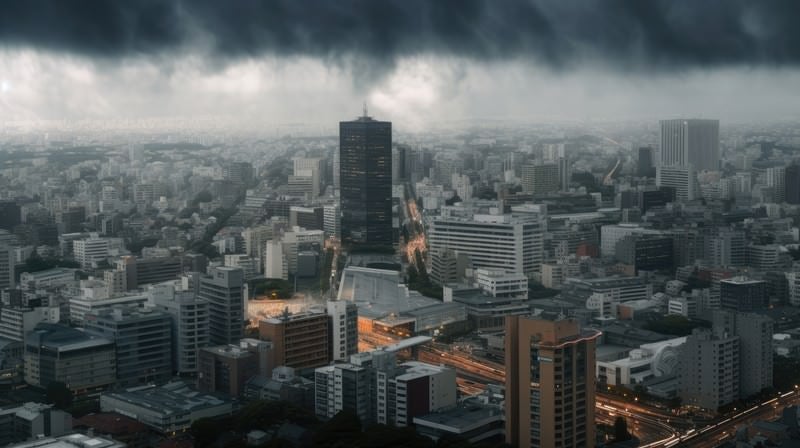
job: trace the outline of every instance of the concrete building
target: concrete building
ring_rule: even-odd
[[[92,233],[89,238],[81,239],[73,241],[73,253],[76,262],[80,263],[81,267],[85,269],[93,267],[95,263],[105,260],[109,257],[110,243],[108,239],[99,237],[98,233]]]
[[[322,206],[302,207],[304,206],[290,206],[289,217],[289,227],[300,227],[309,230],[324,230],[324,210]]]
[[[601,226],[600,231],[600,252],[603,257],[614,257],[616,254],[616,249],[617,243],[627,236],[634,235],[659,235],[659,232],[642,227],[636,224],[624,223],[620,224],[609,224]]]
[[[287,366],[298,370],[311,369],[325,365],[330,362],[330,336],[329,331],[330,319],[327,313],[306,312],[293,314],[286,313],[280,316],[266,319],[259,322],[259,338],[273,343],[272,366]]]
[[[655,160],[653,147],[642,147],[638,149],[637,170],[637,177],[655,177]]]
[[[768,317],[753,313],[741,313],[726,311],[714,311],[712,321],[712,327],[719,333],[733,335],[739,337],[739,361],[738,370],[740,398],[745,399],[750,397],[773,385],[773,344],[774,322]]]
[[[172,377],[172,318],[168,314],[148,308],[118,307],[110,310],[103,310],[96,314],[86,315],[85,327],[87,332],[113,340],[116,348],[117,383],[122,386],[132,386],[167,380]]]
[[[340,207],[338,203],[336,204],[328,204],[323,207],[323,229],[325,232],[326,237],[340,238],[341,234]]]
[[[295,374],[294,369],[284,366],[280,366],[273,369],[271,377],[259,375],[250,379],[245,386],[245,397],[250,400],[259,399],[271,401],[282,401],[294,403],[309,411],[315,412],[315,381],[309,380]]]
[[[725,267],[742,267],[746,265],[747,243],[747,239],[743,231],[725,230],[710,238],[709,251],[709,260],[714,266]]]
[[[330,300],[327,303],[327,313],[330,318],[331,340],[330,339],[331,351],[331,360],[343,362],[348,360],[350,356],[358,352],[358,308],[356,304],[350,301]]]
[[[566,299],[583,302],[594,294],[598,294],[610,297],[611,301],[616,303],[650,299],[653,293],[652,284],[641,277],[607,277],[603,278],[589,279],[569,278],[562,286],[562,296]]]
[[[245,280],[251,280],[260,277],[261,264],[261,260],[245,254],[228,254],[224,256],[224,266],[228,267],[239,268],[243,271]]]
[[[369,368],[347,363],[321,367],[315,369],[315,413],[319,418],[330,419],[343,409],[354,412],[362,422],[371,422],[375,420],[373,413],[372,392],[373,384],[372,373]]]
[[[0,446],[6,446],[17,443],[54,436],[60,436],[71,431],[72,427],[72,417],[67,413],[58,409],[54,409],[53,405],[29,402],[22,404],[0,409]]]
[[[786,167],[770,167],[765,170],[766,186],[774,188],[774,198],[776,203],[781,203],[786,202]]]
[[[441,285],[458,282],[463,280],[467,268],[471,267],[471,262],[469,258],[466,254],[456,252],[450,249],[441,249],[430,254],[430,262],[431,268],[429,276],[433,283]]]
[[[505,435],[502,411],[498,406],[490,405],[483,405],[470,403],[432,413],[422,416],[414,417],[413,422],[417,432],[436,441],[448,437],[456,437],[464,439],[471,443],[475,444],[483,441],[504,440]]]
[[[47,324],[43,323],[27,334],[25,340],[25,382],[36,387],[44,388],[52,382],[63,382],[74,393],[79,394],[101,390],[116,382],[116,354],[114,342],[105,338],[95,336],[73,328],[58,324]]]
[[[719,120],[703,119],[672,119],[670,120],[661,120],[659,137],[660,143],[660,166],[693,166],[694,169],[715,171],[719,170],[720,153],[719,148]]]
[[[559,165],[550,163],[546,164],[527,164],[522,166],[522,188],[524,193],[543,194],[558,191],[560,187],[559,176]]]
[[[209,305],[207,301],[197,297],[193,290],[177,290],[175,283],[165,283],[150,286],[147,291],[148,305],[171,316],[172,322],[172,337],[173,371],[179,375],[191,375],[197,373],[199,366],[198,353],[201,348],[209,345]],[[186,285],[188,288],[190,279],[185,277]]]
[[[800,165],[792,164],[785,168],[785,174],[784,178],[785,186],[785,198],[787,203],[792,204],[800,204]]]
[[[502,269],[508,272],[521,273],[529,277],[540,271],[540,267],[543,259],[542,238],[542,229],[537,217],[526,217],[501,214],[495,210],[495,214],[451,213],[444,208],[441,216],[433,218],[428,232],[430,249],[433,253],[450,249],[469,257],[474,268]]]
[[[208,274],[199,276],[197,297],[209,303],[209,340],[211,344],[220,345],[235,343],[243,337],[245,323],[244,310],[246,297],[245,292],[244,273],[240,268],[224,267],[214,267],[209,269]]]
[[[264,272],[265,278],[288,280],[288,262],[283,251],[283,245],[280,240],[271,240],[266,242],[265,247],[265,262]]]
[[[325,185],[325,158],[319,158],[295,157],[292,158],[293,166],[293,174],[296,176],[305,176],[311,178],[311,193],[312,197],[316,197],[320,195]]]
[[[97,283],[91,280],[87,281],[81,281],[82,286],[80,295],[69,298],[69,320],[71,324],[78,326],[84,326],[85,322],[85,316],[88,314],[96,314],[103,310],[107,310],[119,306],[132,306],[141,307],[147,302],[148,298],[146,294],[134,294],[118,295],[114,297],[108,297],[108,291],[104,282]]]
[[[23,342],[26,334],[31,331],[40,323],[58,323],[60,320],[60,311],[58,307],[38,307],[34,308],[5,306],[0,309],[0,337],[19,342]]]
[[[740,312],[747,312],[763,310],[769,306],[769,298],[767,295],[767,285],[765,281],[750,279],[746,277],[735,277],[728,279],[720,280],[720,302],[722,307],[728,309]]]
[[[527,300],[528,292],[528,280],[526,276],[520,273],[515,273],[507,272],[501,269],[478,269],[474,271],[475,277],[475,285],[491,296],[496,298],[503,297],[523,297]]]
[[[29,273],[24,271],[20,276],[20,286],[22,290],[28,291],[32,291],[40,289],[58,288],[66,286],[71,286],[77,283],[77,269],[59,268],[54,268],[47,270]]]
[[[227,345],[202,348],[199,353],[199,360],[198,389],[202,392],[221,392],[234,397],[239,397],[243,395],[247,381],[260,373],[261,358],[267,358],[267,351],[259,351],[257,347],[251,347],[245,342],[239,345]],[[268,345],[270,344],[259,340],[261,344]]]
[[[668,187],[674,189],[675,193],[675,200],[683,202],[696,200],[699,196],[699,188],[697,184],[697,178],[695,170],[692,166],[661,166],[657,168],[656,179],[656,185],[660,188]]]
[[[507,317],[505,333],[506,373],[505,396],[506,442],[516,447],[593,447],[595,443],[595,343],[601,332],[594,330],[581,330],[579,323],[570,319],[550,320],[517,316]]]
[[[202,418],[211,418],[233,414],[238,408],[236,402],[214,395],[200,393],[182,382],[172,382],[159,386],[151,385],[127,389],[119,392],[105,393],[100,397],[100,407],[103,412],[116,412],[124,415],[135,416],[136,420],[152,428],[162,434],[171,434],[187,431],[195,420]]]
[[[740,340],[738,336],[705,329],[695,329],[687,339],[683,347],[683,353],[680,372],[680,388],[679,395],[682,400],[683,404],[699,406],[713,411],[740,398],[739,375]]]
[[[10,445],[5,448],[85,448],[89,447],[96,448],[131,448],[131,445],[118,441],[109,437],[90,436],[78,433],[54,437],[46,437],[38,438],[33,441]]]
[[[4,243],[0,243],[0,291],[7,289],[13,289],[16,285],[14,268],[15,270],[15,252],[13,247]]]
[[[636,274],[642,271],[647,271],[670,270],[674,266],[673,239],[668,236],[647,235],[639,234],[632,234],[624,237],[617,242],[615,251],[617,260],[633,267]]]

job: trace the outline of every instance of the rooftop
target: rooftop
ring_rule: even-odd
[[[196,411],[201,409],[214,407],[224,404],[228,401],[212,394],[200,393],[181,381],[177,381],[158,386],[147,386],[130,388],[121,392],[114,392],[102,395],[126,402],[133,405],[154,410],[166,415],[177,414]]]
[[[423,426],[430,426],[434,425],[447,428],[450,432],[461,433],[466,432],[478,428],[490,421],[498,420],[502,420],[502,411],[494,406],[469,405],[471,406],[461,406],[440,412],[437,412],[414,418],[414,423]]]

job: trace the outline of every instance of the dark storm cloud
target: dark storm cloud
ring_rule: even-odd
[[[527,1],[481,0],[275,0],[269,1],[235,0],[162,1],[144,0],[13,0],[0,3],[0,42],[10,46],[27,46],[99,57],[163,54],[191,50],[200,43],[221,60],[266,54],[285,56],[311,56],[335,61],[350,57],[390,63],[400,57],[424,53],[444,54],[480,60],[523,58],[541,62],[556,68],[587,59],[626,69],[675,69],[729,65],[796,65],[800,60],[800,28],[794,23],[800,15],[800,2],[795,0],[755,1],[729,0],[617,0],[601,1],[577,0]]]

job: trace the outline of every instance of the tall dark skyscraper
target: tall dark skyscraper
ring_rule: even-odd
[[[800,204],[800,165],[793,164],[786,167],[785,174],[785,198],[787,203],[792,204]]]
[[[368,116],[365,109],[364,115],[353,121],[340,121],[340,180],[341,228],[342,242],[345,247],[356,247],[389,246],[393,245],[392,218],[392,132],[391,122],[377,121]]]
[[[655,177],[656,172],[654,164],[654,153],[653,148],[649,147],[640,147],[638,150],[638,155],[637,176],[642,177]]]

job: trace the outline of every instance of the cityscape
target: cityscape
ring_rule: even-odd
[[[460,0],[133,1],[10,0],[0,16],[0,448],[278,447],[575,448],[755,448],[800,446],[800,27],[800,3],[678,0],[573,2]]]

